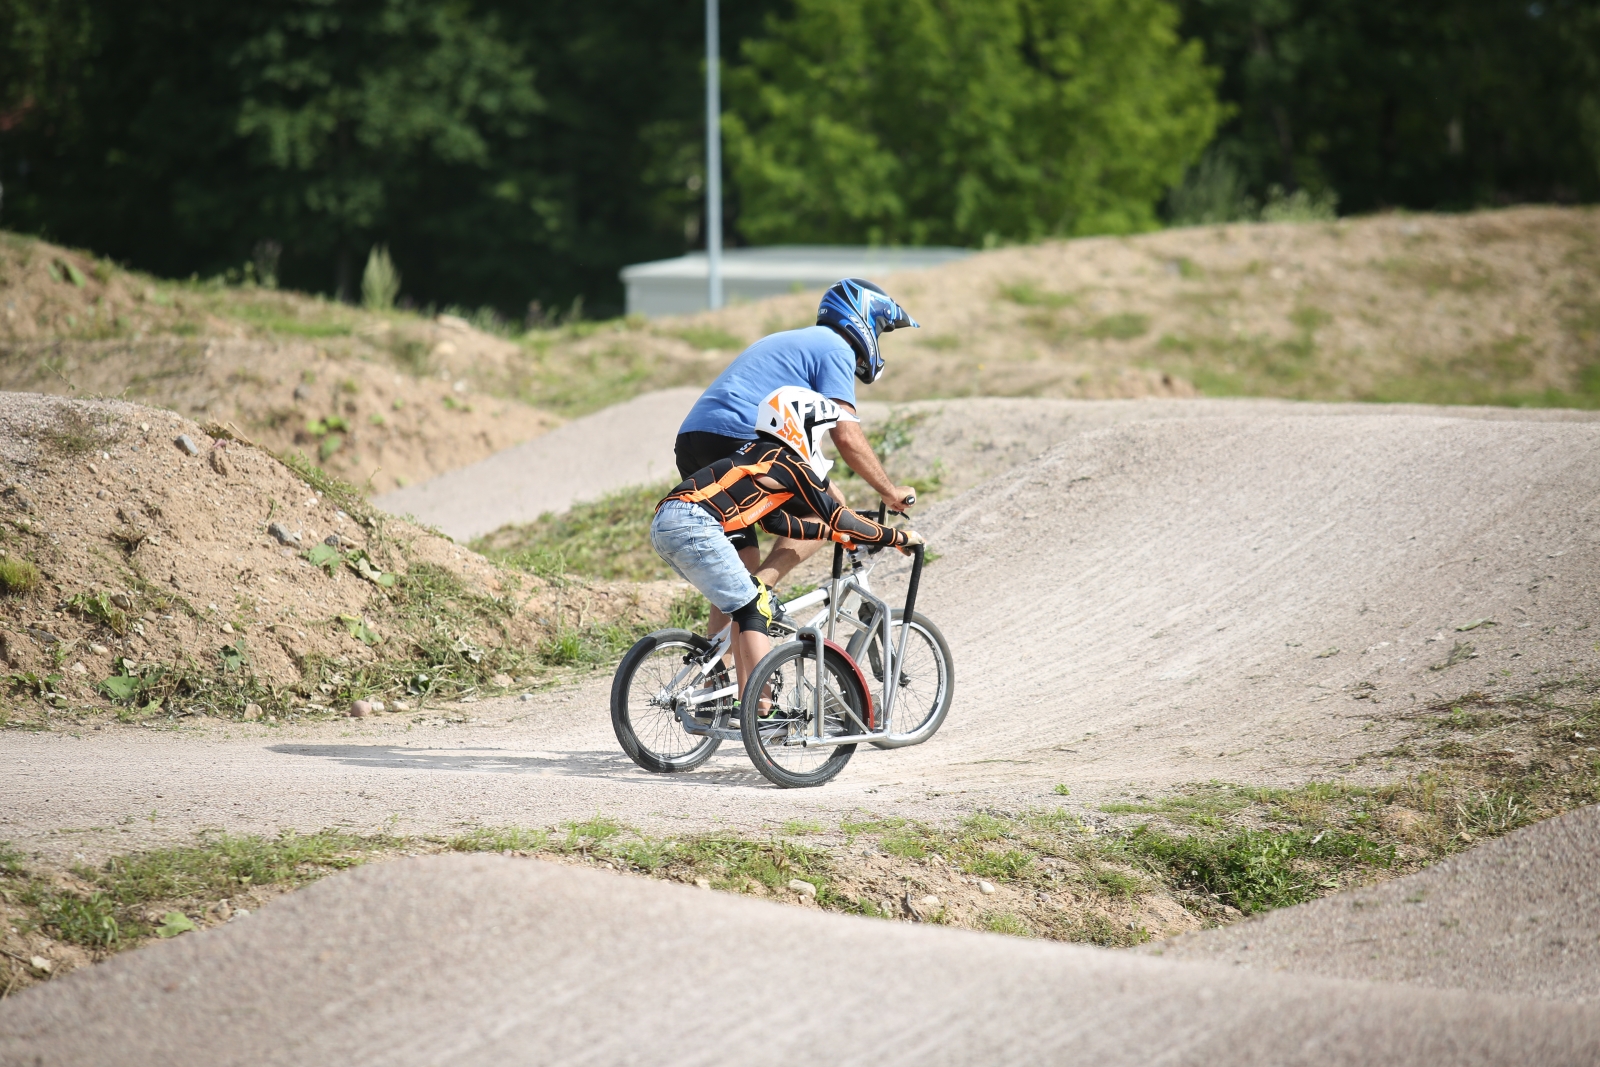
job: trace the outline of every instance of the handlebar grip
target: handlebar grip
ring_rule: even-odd
[[[914,506],[917,498],[915,491],[913,491],[907,495],[904,502],[907,507]]]

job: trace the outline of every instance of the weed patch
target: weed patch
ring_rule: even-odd
[[[39,586],[41,578],[38,568],[31,561],[11,556],[0,558],[0,594],[8,596],[19,596],[28,594]]]
[[[656,504],[676,482],[626,488],[606,495],[596,501],[579,503],[563,514],[547,514],[530,524],[505,527],[472,543],[473,550],[511,567],[554,579],[566,575],[613,580],[650,581],[674,576],[649,543],[649,528]]]

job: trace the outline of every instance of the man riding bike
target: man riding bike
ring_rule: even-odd
[[[751,440],[758,405],[782,386],[801,386],[830,400],[849,416],[834,423],[829,433],[840,456],[896,512],[905,512],[914,498],[912,486],[894,486],[867,440],[855,415],[855,379],[871,385],[884,371],[880,334],[919,325],[877,285],[861,279],[843,279],[824,293],[815,326],[769,335],[748,348],[716,378],[685,418],[675,444],[678,471],[683,478],[731,455]],[[754,528],[745,526],[728,534],[746,571],[756,575],[763,589],[771,588],[822,545],[781,536],[763,563]],[[714,597],[709,632],[717,633],[726,620]]]
[[[759,524],[779,537],[807,543],[806,557],[826,540],[859,546],[903,547],[923,543],[918,534],[886,527],[849,509],[831,493],[827,474],[832,465],[820,452],[822,433],[835,431],[847,417],[838,403],[816,392],[793,386],[775,389],[760,402],[752,426],[756,439],[743,442],[733,453],[695,471],[658,503],[651,529],[651,544],[678,575],[692,584],[734,624],[733,647],[740,694],[749,675],[770,648],[768,630],[773,604],[769,589],[751,576],[730,538]]]

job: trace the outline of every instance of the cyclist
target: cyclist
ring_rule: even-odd
[[[878,286],[867,280],[848,278],[836,283],[823,295],[815,326],[769,335],[748,348],[715,379],[685,418],[674,446],[679,473],[683,479],[731,455],[751,439],[758,404],[783,386],[801,386],[830,400],[850,416],[835,425],[830,434],[841,458],[897,512],[907,511],[914,494],[912,487],[894,485],[867,441],[855,413],[855,379],[870,385],[882,375],[884,364],[879,335],[897,329],[919,325]],[[770,587],[821,546],[781,537],[763,564],[754,528],[744,527],[728,534],[745,568]],[[713,597],[709,633],[719,632],[725,620]]]
[[[923,543],[915,531],[891,529],[853,511],[832,495],[827,474],[833,464],[820,451],[822,435],[855,419],[836,402],[812,390],[787,385],[773,391],[762,400],[752,421],[755,439],[744,441],[733,453],[695,471],[659,502],[651,528],[651,544],[675,572],[692,584],[734,623],[733,647],[740,694],[751,671],[770,648],[768,629],[774,607],[770,590],[750,574],[728,536],[759,526],[780,537],[814,543],[813,550],[827,540],[862,546],[902,547]]]

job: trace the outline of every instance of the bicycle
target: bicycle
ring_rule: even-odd
[[[752,673],[745,690],[770,704],[765,715],[743,715],[736,683],[724,660],[731,646],[731,626],[710,639],[681,629],[659,630],[640,639],[622,659],[614,679],[611,700],[613,727],[622,748],[638,766],[656,773],[685,772],[702,765],[725,740],[741,740],[758,772],[782,787],[817,786],[838,775],[861,742],[888,749],[920,744],[935,734],[950,710],[954,689],[953,657],[939,628],[914,608],[924,560],[923,546],[915,546],[905,605],[894,609],[871,591],[869,577],[877,552],[836,545],[830,582],[783,605],[790,617],[820,607],[808,623],[785,630]],[[841,624],[852,629],[844,646],[834,640]],[[878,684],[879,698],[875,703],[868,675]],[[848,554],[851,573],[841,573]]]

